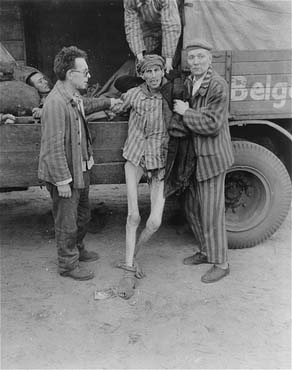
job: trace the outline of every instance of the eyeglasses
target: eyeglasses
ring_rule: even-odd
[[[71,69],[71,71],[76,72],[83,74],[84,77],[89,77],[90,75],[90,74],[89,70],[85,71],[80,71],[75,69]]]

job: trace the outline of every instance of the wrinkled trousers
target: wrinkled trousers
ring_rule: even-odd
[[[223,263],[227,261],[227,253],[228,249],[227,238],[227,234],[225,224],[225,197],[224,193],[225,177],[225,172],[205,181],[199,182],[193,177],[192,183],[186,191],[184,195],[185,214],[188,222],[199,244],[200,251],[206,253],[209,263]]]
[[[89,189],[89,185],[90,181],[89,176],[89,171],[83,172],[85,188],[81,189],[77,189],[71,188],[72,194],[70,198],[63,198],[59,197],[57,187],[50,183],[46,183],[46,187],[50,194],[53,203],[52,208],[55,230],[55,236],[57,247],[59,272],[69,271],[75,268],[79,262],[79,251],[84,248],[83,240],[87,231],[87,225],[90,220]]]

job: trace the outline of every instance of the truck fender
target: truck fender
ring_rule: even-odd
[[[292,135],[286,130],[279,125],[273,122],[265,120],[244,120],[242,121],[230,121],[229,124],[230,128],[232,126],[236,126],[255,125],[265,125],[269,126],[273,128],[282,134],[287,138],[289,139],[292,144]]]

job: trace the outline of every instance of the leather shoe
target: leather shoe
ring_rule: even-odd
[[[187,257],[183,259],[183,264],[188,265],[200,265],[198,264],[208,263],[208,260],[206,255],[200,252],[197,252],[197,253],[191,256]]]
[[[75,269],[68,271],[61,272],[60,275],[66,277],[70,277],[73,279],[81,281],[88,280],[92,279],[94,277],[94,273],[84,267],[78,265]]]
[[[95,252],[91,251],[87,251],[84,247],[83,249],[79,250],[79,261],[84,262],[90,262],[95,261],[99,259],[99,255]]]
[[[214,265],[201,277],[201,281],[205,283],[212,283],[217,281],[223,278],[229,274],[230,272],[230,268],[228,264],[228,268],[224,269],[223,269],[218,266]]]

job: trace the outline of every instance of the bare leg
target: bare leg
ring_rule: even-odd
[[[125,165],[125,173],[127,189],[128,211],[127,221],[126,228],[126,266],[133,266],[134,253],[135,249],[136,239],[136,232],[140,222],[141,218],[139,213],[138,202],[138,184],[143,174],[142,168],[134,165],[128,161]]]
[[[143,174],[143,169],[132,164],[131,162],[127,161],[125,165],[125,173],[127,190],[128,208],[128,212],[126,228],[126,260],[125,264],[130,267],[133,266],[136,240],[136,231],[141,219],[139,212],[138,203],[138,184]],[[129,299],[134,294],[134,290],[136,286],[137,279],[135,278],[135,274],[128,271],[124,271],[124,277],[120,281],[118,287],[118,294],[121,298],[125,299]]]
[[[150,186],[151,211],[148,220],[147,220],[145,229],[142,232],[137,243],[135,251],[135,257],[136,257],[140,249],[150,238],[153,234],[157,231],[161,224],[163,211],[165,203],[165,199],[163,195],[164,186],[164,182],[159,180],[153,179]]]

